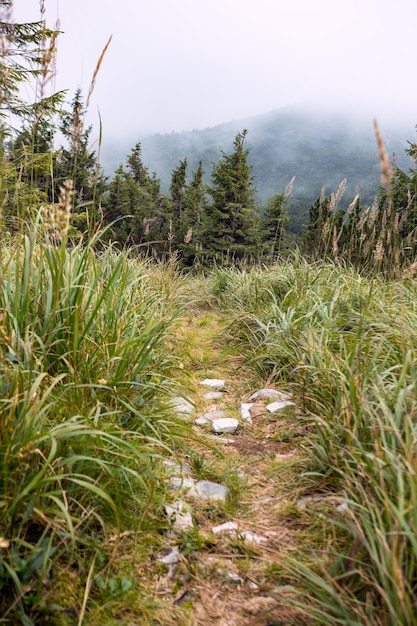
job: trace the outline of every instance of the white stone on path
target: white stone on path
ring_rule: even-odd
[[[168,518],[172,524],[174,529],[181,531],[186,531],[193,527],[193,521],[191,511],[189,505],[181,500],[179,500],[171,505],[165,505],[164,508]]]
[[[245,540],[249,542],[260,544],[268,541],[267,537],[260,536],[247,531],[239,531],[238,536]]]
[[[189,464],[185,462],[178,463],[174,461],[168,460],[166,458],[163,462],[167,469],[167,472],[172,476],[178,476],[185,475],[193,473]]]
[[[222,398],[224,396],[224,392],[220,391],[211,391],[213,392],[208,392],[202,395],[203,399],[204,399],[208,401],[218,400]]]
[[[272,403],[266,406],[267,410],[272,413],[276,413],[292,407],[296,405],[293,402],[285,400],[281,400]]]
[[[205,425],[211,422],[210,421],[210,420],[204,416],[201,416],[194,421],[195,424],[199,426]]]
[[[209,411],[203,414],[201,417],[203,417],[209,421],[213,421],[216,419],[220,419],[225,417],[226,416],[226,412],[222,410],[212,410],[214,411]]]
[[[251,424],[252,423],[252,419],[251,415],[250,410],[254,405],[254,403],[241,403],[240,406],[240,415],[242,420],[246,421]]]
[[[200,425],[204,425],[214,421],[214,420],[222,418],[226,415],[226,412],[222,410],[216,410],[212,411],[209,411],[205,413],[201,416],[195,420],[195,424]]]
[[[170,407],[174,410],[176,414],[181,415],[188,415],[194,413],[194,406],[191,402],[184,398],[179,396],[171,399],[169,403]]]
[[[167,565],[170,565],[178,563],[180,559],[180,552],[178,547],[173,547],[168,553],[163,556],[158,558],[157,560]]]
[[[268,540],[267,538],[247,531],[238,531],[238,525],[234,522],[228,522],[212,528],[212,534],[230,533],[234,533],[240,538],[246,541],[259,544],[267,542]]]
[[[229,491],[227,487],[221,484],[208,481],[196,481],[186,478],[172,477],[170,480],[171,487],[185,492],[187,496],[197,498],[212,500],[219,500],[226,501]]]
[[[231,445],[236,443],[235,439],[231,438],[219,437],[221,436],[215,435],[206,435],[206,438],[217,442],[218,443],[222,443],[227,445]]]
[[[172,488],[180,490],[189,492],[195,489],[195,480],[191,478],[187,478],[176,476],[171,477],[169,481]]]
[[[206,379],[200,382],[200,384],[205,385],[203,386],[209,387],[215,390],[220,390],[225,388],[225,381],[220,379]]]
[[[309,495],[306,495],[301,498],[297,501],[296,506],[301,509],[305,509],[307,507],[308,503],[315,503],[323,501],[326,497],[322,495],[313,496]]]
[[[249,400],[270,399],[277,398],[284,399],[288,399],[292,394],[282,392],[274,389],[265,388],[257,391],[250,396]]]
[[[221,419],[217,419],[212,422],[212,428],[215,433],[225,433],[234,434],[239,426],[239,420],[232,418],[225,418]]]
[[[227,522],[220,525],[213,527],[212,528],[212,533],[215,534],[225,533],[238,530],[238,525],[234,522]]]
[[[229,491],[227,487],[221,484],[216,483],[209,481],[198,481],[195,485],[198,496],[204,499],[213,500],[219,500],[226,501]]]

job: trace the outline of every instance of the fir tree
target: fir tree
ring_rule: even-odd
[[[245,130],[236,135],[233,146],[235,150],[230,154],[222,153],[222,159],[213,166],[212,177],[212,184],[208,191],[213,200],[206,210],[204,230],[204,251],[208,259],[220,261],[226,257],[237,260],[256,256],[259,239],[259,232],[254,202],[253,178],[251,174],[252,168],[248,162],[249,149],[245,146],[247,131]]]
[[[32,207],[48,200],[51,189],[51,175],[53,163],[53,137],[55,132],[54,117],[58,111],[63,100],[63,92],[45,95],[55,71],[54,64],[58,31],[47,28],[43,19],[37,22],[25,23],[15,23],[12,19],[12,2],[2,1],[0,5],[0,29],[1,43],[0,72],[0,130],[2,149],[1,175],[2,179],[1,192],[1,204],[7,228],[18,228],[31,215]],[[36,94],[33,102],[24,101],[23,94],[30,92]]]
[[[177,226],[181,220],[182,216],[184,197],[186,189],[187,164],[187,160],[185,157],[174,170],[171,175],[170,193],[173,206],[173,217]]]
[[[99,164],[97,152],[90,147],[90,138],[92,127],[84,128],[85,109],[80,88],[78,89],[72,101],[70,111],[62,111],[60,118],[60,132],[67,142],[67,146],[60,149],[55,160],[54,197],[58,197],[63,184],[67,180],[71,180],[73,184],[73,191],[72,224],[81,232],[89,231],[93,232],[101,217],[98,212],[98,207],[103,210],[106,204],[107,180]]]
[[[264,249],[265,253],[271,261],[274,261],[281,250],[286,225],[289,221],[288,214],[288,199],[291,195],[294,178],[293,178],[283,193],[279,194],[274,194],[268,201],[263,213],[261,228],[262,241],[264,245]]]
[[[183,201],[183,218],[182,220],[181,239],[179,246],[182,256],[182,263],[188,267],[200,261],[203,247],[203,238],[202,225],[207,206],[206,187],[203,181],[204,173],[202,163],[200,160],[197,170],[192,173],[192,177],[190,183],[186,186]]]
[[[110,183],[107,206],[105,213],[105,222],[113,224],[110,233],[113,239],[124,245],[133,245],[140,246],[142,250],[158,255],[165,254],[169,248],[170,217],[166,198],[160,194],[160,182],[155,173],[151,176],[142,161],[140,143],[137,143],[126,160],[126,170],[122,165],[117,169],[114,177]]]

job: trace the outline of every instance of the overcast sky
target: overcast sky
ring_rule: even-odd
[[[108,138],[146,133],[190,130],[262,113],[294,103],[314,101],[323,111],[335,105],[363,112],[365,116],[384,118],[387,112],[398,120],[406,116],[417,122],[417,0],[117,0],[45,0],[48,25],[53,27],[58,18],[62,32],[58,44],[58,63],[57,88],[68,89],[71,97],[78,85],[87,94],[97,60],[110,35],[114,37],[101,66],[89,111],[91,123],[98,124],[98,108],[103,122],[103,132]],[[15,0],[15,21],[35,21],[39,16],[39,0]]]

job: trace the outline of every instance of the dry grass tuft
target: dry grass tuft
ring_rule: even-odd
[[[69,179],[63,182],[63,185],[60,190],[59,200],[57,204],[51,204],[43,208],[43,216],[45,229],[51,241],[59,245],[63,239],[67,237],[69,231],[69,227],[71,215],[72,202],[74,194],[73,181]]]

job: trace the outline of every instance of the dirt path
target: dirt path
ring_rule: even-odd
[[[293,410],[284,415],[273,415],[264,407],[269,401],[259,401],[251,408],[252,424],[242,421],[236,434],[217,437],[212,432],[212,424],[194,426],[203,443],[195,442],[192,452],[183,460],[189,464],[194,478],[222,483],[228,487],[230,496],[226,503],[189,499],[197,531],[180,541],[181,558],[171,581],[160,580],[160,588],[169,589],[176,608],[172,623],[187,625],[240,626],[265,626],[275,624],[294,624],[293,617],[280,605],[279,598],[291,590],[282,577],[280,561],[299,544],[302,526],[291,514],[291,503],[294,499],[294,483],[299,470],[302,454],[296,445],[305,434],[305,427],[298,422]],[[267,386],[267,381],[256,380],[239,355],[225,345],[224,334],[228,319],[211,312],[198,311],[184,319],[178,332],[178,351],[181,356],[182,378],[197,409],[189,421],[208,411],[223,410],[227,416],[240,419],[239,407],[254,391]],[[202,395],[209,390],[200,383],[207,378],[225,380],[225,393],[219,400],[205,400]],[[238,531],[214,533],[212,528],[231,521],[238,526]],[[218,443],[222,438],[232,439],[234,443]]]

